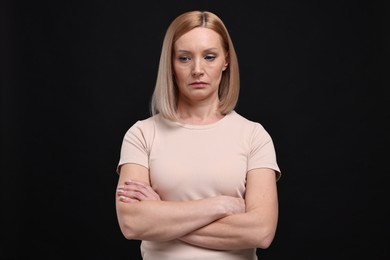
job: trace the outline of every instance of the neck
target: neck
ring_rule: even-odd
[[[218,105],[208,106],[210,105],[204,106],[186,106],[180,105],[182,106],[178,106],[177,113],[178,111],[178,117],[180,122],[190,124],[198,124],[196,125],[208,124],[216,122],[223,118],[223,117],[222,113],[218,110]]]

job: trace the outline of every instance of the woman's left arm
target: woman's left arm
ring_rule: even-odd
[[[181,240],[190,244],[206,248],[221,250],[231,250],[249,248],[260,248],[264,249],[269,247],[273,240],[276,231],[278,219],[278,201],[276,180],[275,175],[275,170],[263,168],[251,170],[247,173],[246,192],[245,196],[246,212],[241,214],[237,214],[225,217],[184,236]]]

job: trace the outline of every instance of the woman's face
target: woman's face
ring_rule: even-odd
[[[209,101],[214,102],[218,97],[218,90],[221,79],[222,73],[228,66],[227,59],[227,55],[222,45],[221,37],[213,30],[206,28],[198,27],[181,36],[174,44],[173,66],[174,76],[179,92],[179,102],[190,102],[188,103]]]

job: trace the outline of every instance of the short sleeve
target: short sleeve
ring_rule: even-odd
[[[276,154],[273,142],[271,137],[267,131],[266,131],[262,125],[255,123],[254,129],[253,129],[250,147],[250,153],[248,159],[248,171],[253,169],[260,168],[269,168],[275,170],[276,174],[276,178],[278,181],[281,176],[281,172],[277,163]]]
[[[123,139],[120,154],[120,159],[116,171],[119,173],[120,166],[127,163],[133,163],[141,165],[149,169],[149,151],[148,146],[147,133],[144,128],[143,121],[137,121],[126,133]]]

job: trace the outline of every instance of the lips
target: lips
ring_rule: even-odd
[[[192,86],[198,88],[202,88],[207,86],[208,84],[205,82],[194,82],[190,84]]]

